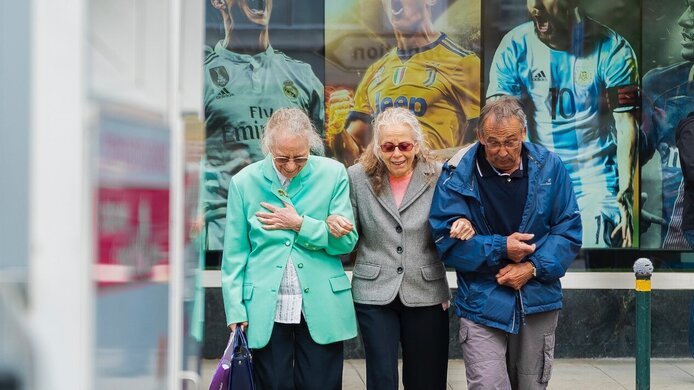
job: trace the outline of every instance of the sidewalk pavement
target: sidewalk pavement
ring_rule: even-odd
[[[588,389],[592,390],[635,389],[635,359],[556,359],[549,385],[550,390]],[[694,389],[694,359],[651,359],[651,388],[659,390]],[[343,375],[343,390],[365,390],[365,360],[345,360]],[[465,372],[463,360],[450,360],[448,374],[448,390],[466,390]],[[201,389],[208,389],[211,375],[218,361],[210,360],[203,360]]]

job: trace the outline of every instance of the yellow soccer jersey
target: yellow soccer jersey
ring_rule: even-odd
[[[459,146],[474,139],[474,129],[468,129],[468,121],[477,118],[480,112],[480,60],[474,53],[462,49],[442,33],[437,40],[423,47],[406,51],[395,48],[369,67],[359,85],[355,94],[355,104],[348,120],[360,119],[370,123],[371,117],[390,107],[406,107],[418,117],[429,147],[433,150],[439,150]]]

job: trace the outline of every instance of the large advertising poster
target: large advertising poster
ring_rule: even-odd
[[[641,226],[641,247],[686,250],[690,249],[682,233],[682,204],[683,182],[678,150],[675,144],[675,134],[679,124],[694,110],[694,12],[691,1],[675,0],[644,0],[643,5],[644,15],[649,15],[643,19],[644,32],[643,71],[643,136],[641,140],[640,153],[642,193]]]
[[[323,134],[324,112],[324,90],[322,81],[323,11],[322,2],[277,0],[207,0],[206,17],[206,41],[208,48],[204,62],[204,111],[206,131],[206,153],[202,166],[201,213],[205,216],[206,250],[222,251],[228,186],[232,176],[248,165],[263,158],[260,141],[266,122],[275,110],[284,107],[299,107],[307,112],[319,132]]]
[[[582,215],[583,233],[583,248],[637,247],[638,183],[635,173],[639,112],[639,75],[638,62],[640,35],[640,3],[636,0],[609,3],[592,0],[537,2],[491,0],[484,3],[484,38],[485,72],[488,76],[485,94],[487,99],[500,95],[510,95],[522,98],[528,119],[528,136],[530,141],[541,144],[559,155],[569,171]]]
[[[347,0],[326,2],[326,141],[335,158],[347,165],[353,164],[370,140],[370,121],[376,114],[390,107],[407,107],[418,117],[425,134],[425,139],[433,154],[442,160],[453,155],[460,147],[475,140],[475,128],[480,106],[480,0],[466,1],[442,0]]]
[[[407,107],[420,118],[431,154],[442,162],[475,138],[481,104],[501,94],[521,97],[528,116],[528,139],[558,153],[569,170],[582,214],[584,249],[639,248],[688,249],[681,235],[681,172],[673,135],[678,122],[691,111],[691,36],[681,32],[691,14],[689,2],[681,0],[627,0],[615,2],[588,0],[525,1],[519,0],[350,0],[317,2],[309,0],[203,0],[206,4],[206,51],[203,71],[206,136],[200,192],[205,250],[222,251],[225,223],[227,188],[231,176],[262,156],[259,140],[269,117],[278,107],[295,106],[307,110],[327,144],[326,153],[346,165],[354,164],[370,140],[372,117],[388,107]]]

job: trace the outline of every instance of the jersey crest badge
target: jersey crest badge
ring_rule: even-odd
[[[594,72],[591,68],[584,66],[576,66],[574,75],[574,79],[577,86],[585,87],[590,86],[593,82],[595,77]]]
[[[289,80],[287,80],[283,82],[283,91],[286,97],[290,99],[291,100],[296,100],[299,96],[299,92],[293,81]]]
[[[216,85],[221,88],[225,87],[229,81],[229,76],[226,69],[222,66],[217,66],[219,67],[211,68],[209,71],[211,79],[214,83]]]
[[[433,85],[435,83],[437,75],[437,71],[436,68],[432,67],[426,67],[427,77],[423,84],[425,87],[429,87]]]
[[[406,67],[402,66],[401,67],[397,67],[393,72],[393,76],[392,81],[395,86],[396,86],[400,85],[405,75]]]
[[[382,67],[375,73],[374,79],[373,79],[376,86],[382,82],[382,77],[385,70],[385,69],[386,68]]]

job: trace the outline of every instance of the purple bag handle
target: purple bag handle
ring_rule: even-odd
[[[229,375],[231,371],[234,348],[234,340],[237,338],[236,333],[240,333],[239,331],[235,331],[230,334],[228,342],[223,355],[214,372],[209,389],[212,390],[226,390],[229,385]],[[237,329],[241,329],[238,326]]]
[[[220,361],[220,364],[224,365],[226,370],[231,366],[231,362],[233,357],[234,346],[235,342],[236,334],[239,333],[240,327],[237,327],[234,331],[230,333],[229,339],[223,355]]]

